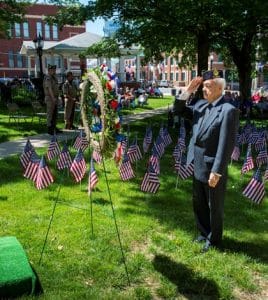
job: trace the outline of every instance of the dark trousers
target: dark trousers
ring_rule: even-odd
[[[195,178],[193,180],[193,208],[196,221],[197,227],[201,234],[209,239],[212,244],[216,245],[220,243],[222,239],[223,228],[224,206],[224,197],[226,186],[226,177],[222,176],[219,181],[217,186],[214,188],[209,187],[207,183],[203,183]]]

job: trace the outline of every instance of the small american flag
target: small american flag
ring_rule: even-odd
[[[48,160],[52,160],[52,159],[60,154],[60,149],[56,136],[53,136],[50,143],[48,147],[47,156]]]
[[[263,182],[261,176],[260,169],[258,169],[255,173],[254,175],[247,186],[246,187],[243,192],[244,197],[245,196],[254,202],[258,204],[260,204],[263,199],[265,195],[265,190]]]
[[[158,178],[156,173],[155,173],[153,168],[150,164],[146,173],[145,174],[141,184],[141,191],[153,193],[155,193],[158,191],[160,184],[159,178]]]
[[[66,168],[70,169],[72,163],[72,159],[70,153],[66,144],[65,143],[61,152],[57,161],[57,166],[58,170],[61,170]]]
[[[76,181],[77,182],[81,181],[83,178],[86,172],[86,163],[84,158],[83,153],[81,149],[79,149],[74,159],[70,168],[70,172],[72,173]]]
[[[160,159],[164,153],[165,148],[164,145],[162,138],[159,135],[156,141],[155,141],[152,149],[153,153],[156,153],[157,154]]]
[[[231,157],[232,160],[238,161],[240,156],[240,150],[239,146],[236,145],[233,150]]]
[[[143,152],[146,153],[147,153],[151,144],[152,140],[152,131],[151,127],[147,127],[145,135],[143,142]]]
[[[151,164],[151,166],[152,166],[154,170],[157,175],[160,174],[160,164],[159,159],[157,154],[153,152],[153,153],[149,159],[149,164]]]
[[[264,143],[264,147],[261,149],[256,158],[256,163],[258,167],[262,165],[263,164],[267,164],[268,162],[268,157],[267,152],[266,143]]]
[[[268,163],[264,174],[264,180],[267,181],[268,181]]]
[[[40,159],[34,151],[31,156],[28,164],[24,173],[24,177],[31,180],[35,181],[35,176],[36,178],[38,168],[40,163]]]
[[[54,180],[50,171],[46,163],[45,158],[44,156],[43,156],[40,161],[37,172],[36,176],[34,179],[36,187],[38,190],[43,189],[50,185]]]
[[[180,137],[178,138],[178,142],[179,148],[180,148],[182,152],[186,152],[186,146],[185,139]]]
[[[128,155],[126,152],[125,154],[119,169],[120,176],[123,181],[125,181],[135,177],[131,164],[129,160]]]
[[[98,150],[94,149],[93,150],[92,157],[96,163],[100,164],[102,161],[102,156],[100,152]]]
[[[30,160],[30,158],[32,154],[34,151],[34,149],[29,139],[28,139],[25,145],[23,152],[20,157],[20,161],[24,169],[26,169],[28,164]]]
[[[182,164],[178,161],[176,161],[175,164],[175,169],[176,169],[178,173],[181,178],[182,179],[184,180],[192,176],[193,175],[194,167],[193,163],[191,163],[188,165],[184,164],[184,165]]]
[[[141,159],[142,157],[142,155],[139,147],[137,143],[137,139],[135,137],[135,139],[131,145],[130,146],[127,152],[128,156],[129,159],[132,164],[134,162]]]
[[[251,153],[251,144],[248,144],[247,154],[246,155],[244,163],[241,170],[241,174],[247,173],[249,171],[254,168],[254,164],[253,159]]]
[[[90,194],[97,184],[98,182],[98,177],[96,171],[94,167],[94,162],[92,157],[91,159],[90,168],[88,182],[88,192],[89,196]]]
[[[172,140],[167,128],[164,128],[163,134],[162,138],[165,146],[166,147],[172,143]]]
[[[88,142],[86,137],[82,130],[81,130],[79,135],[77,136],[73,146],[76,150],[80,149],[84,152],[87,147],[89,146],[89,142]]]

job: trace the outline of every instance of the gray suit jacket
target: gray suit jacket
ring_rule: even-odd
[[[193,106],[186,106],[184,101],[179,101],[179,114],[182,116],[187,118],[192,117],[193,129],[193,134],[189,146],[187,158],[187,164],[194,162],[194,174],[195,178],[207,184],[210,172],[214,172],[220,174],[225,177],[227,173],[227,167],[235,144],[235,140],[239,125],[239,112],[235,107],[230,104],[225,102],[222,97],[217,104],[211,108],[210,112],[208,117],[204,118],[208,103],[206,100],[200,100]]]

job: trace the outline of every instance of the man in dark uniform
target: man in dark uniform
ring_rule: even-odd
[[[51,135],[61,132],[61,131],[56,128],[57,115],[58,105],[58,98],[59,92],[58,81],[56,75],[56,65],[50,65],[49,63],[48,68],[48,73],[44,78],[43,84],[45,97],[45,101],[47,109],[47,121],[48,133]]]
[[[74,120],[75,104],[78,94],[77,87],[73,81],[73,76],[72,72],[67,72],[66,76],[66,80],[62,87],[64,98],[65,105],[64,107],[64,111],[65,129],[76,129],[73,125]]]
[[[225,86],[225,81],[217,70],[204,72],[203,77],[197,77],[192,80],[180,98],[174,105],[174,108],[182,117],[192,118],[193,132],[188,151],[187,160],[187,164],[194,162],[193,197],[193,208],[198,230],[200,234],[195,241],[200,242],[205,241],[202,251],[207,252],[211,246],[217,247],[221,244],[223,230],[224,196],[227,179],[227,168],[234,146],[239,124],[239,113],[237,109],[230,104],[224,101],[223,93]],[[203,81],[203,99],[198,101],[193,105],[186,106],[186,103],[191,93],[195,92]]]

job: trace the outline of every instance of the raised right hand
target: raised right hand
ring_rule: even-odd
[[[193,79],[192,80],[189,84],[186,89],[187,92],[190,93],[190,94],[195,92],[198,88],[201,83],[202,85],[203,79],[201,76],[197,76],[199,77],[196,77]]]

